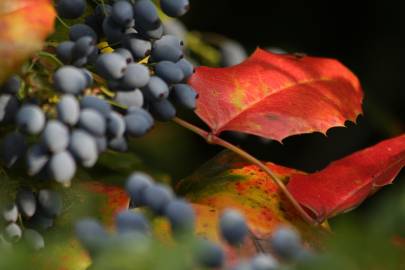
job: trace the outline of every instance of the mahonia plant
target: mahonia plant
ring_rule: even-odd
[[[281,141],[289,136],[314,132],[326,133],[331,127],[344,126],[346,121],[355,121],[362,112],[363,92],[359,80],[350,70],[337,60],[289,53],[279,49],[257,49],[249,58],[240,43],[219,35],[189,32],[178,19],[190,10],[190,0],[119,0],[115,1],[57,0],[5,0],[0,5],[0,44],[0,116],[2,171],[0,181],[1,206],[0,243],[0,268],[11,269],[24,262],[15,254],[27,254],[28,261],[35,261],[38,269],[231,269],[267,270],[296,267],[321,260],[325,242],[333,236],[327,222],[329,218],[353,209],[382,186],[392,183],[405,164],[405,135],[400,135],[336,161],[323,170],[311,174],[260,160],[221,137],[222,132],[227,131],[256,135],[268,140]],[[201,136],[210,144],[215,144],[227,149],[203,166],[192,175],[173,184],[164,183],[141,171],[133,171],[134,163],[129,162],[125,172],[113,172],[115,177],[128,177],[120,187],[103,181],[89,182],[79,181],[95,172],[125,162],[133,138],[147,137],[158,121],[171,121]],[[194,112],[207,125],[208,131],[177,116],[182,109]],[[400,231],[387,250],[403,250],[404,231]],[[97,206],[87,214],[74,214],[74,210],[93,203]],[[107,166],[102,160],[110,154]],[[394,262],[405,263],[395,256]],[[88,201],[94,194],[98,199]]]

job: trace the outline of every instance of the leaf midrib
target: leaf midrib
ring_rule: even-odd
[[[213,129],[213,133],[217,135],[218,134],[225,130],[225,127],[231,122],[238,118],[240,115],[248,111],[253,107],[254,107],[261,102],[274,95],[293,87],[306,85],[309,84],[324,81],[332,81],[335,79],[333,78],[322,78],[322,77],[318,79],[314,79],[298,81],[296,84],[291,85],[282,87],[274,91],[260,99],[246,106],[246,109],[242,110],[233,116],[228,119],[223,125],[221,125],[214,130]]]

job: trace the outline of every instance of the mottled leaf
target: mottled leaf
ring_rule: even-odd
[[[57,219],[58,224],[57,229],[67,227],[68,233],[61,238],[56,239],[52,246],[47,246],[45,254],[41,253],[35,259],[41,263],[46,262],[45,266],[35,266],[39,269],[54,270],[52,269],[69,270],[83,270],[88,268],[91,263],[90,257],[86,250],[83,248],[75,237],[72,227],[81,218],[90,216],[99,220],[110,229],[113,228],[114,219],[116,214],[120,211],[128,208],[129,203],[129,199],[124,189],[117,186],[94,181],[92,182],[83,182],[70,188],[68,192],[70,197],[75,200],[70,202],[69,209],[66,209],[63,215]]]
[[[322,221],[330,217],[350,210],[357,206],[369,196],[385,185],[391,184],[405,164],[405,133],[404,135],[384,141],[376,145],[353,154],[340,160],[334,162],[320,172],[308,175],[301,174],[293,175],[289,181],[288,188],[297,201],[305,207],[320,221]]]
[[[129,198],[126,192],[123,188],[94,181],[95,182],[86,182],[82,184],[84,195],[88,192],[92,194],[92,195],[96,195],[102,200],[98,202],[98,207],[99,215],[102,219],[103,223],[110,226],[112,225],[116,214],[123,210],[128,209],[129,205]],[[83,198],[83,202],[87,199]]]
[[[23,62],[35,52],[41,49],[44,41],[48,35],[52,32],[54,27],[55,11],[50,0],[1,0],[0,5],[0,83],[4,81],[9,75],[17,70]]]
[[[283,195],[268,175],[262,171],[255,165],[247,163],[234,154],[226,151],[222,153],[204,165],[189,177],[179,182],[177,186],[177,192],[195,204],[202,205],[196,207],[198,215],[197,220],[197,230],[199,234],[203,234],[213,239],[220,239],[217,234],[219,217],[223,210],[229,208],[236,208],[244,214],[251,230],[257,238],[267,238],[280,224],[288,224],[296,228],[308,242],[315,245],[319,245],[319,235],[320,231],[315,229],[303,221],[289,202]],[[270,163],[265,163],[271,170],[286,183],[292,174],[301,174],[301,172]]]
[[[346,120],[354,121],[362,111],[361,107],[363,94],[359,81],[354,74],[338,61],[331,59],[313,57],[275,54],[258,49],[251,57],[241,64],[225,68],[219,68],[199,67],[189,81],[199,94],[196,113],[212,130],[215,135],[227,130],[238,131],[252,134],[280,141],[286,137],[296,134],[315,132],[325,133],[330,127],[343,126]]]

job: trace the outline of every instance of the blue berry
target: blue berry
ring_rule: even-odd
[[[192,232],[194,228],[196,216],[194,210],[191,205],[185,201],[181,200],[172,200],[167,206],[164,211],[165,216],[169,219],[171,226],[173,232],[177,233]]]
[[[229,209],[222,214],[220,218],[220,230],[222,235],[227,242],[232,245],[238,245],[242,244],[248,232],[248,228],[246,224],[245,218],[236,210]]]
[[[65,151],[53,155],[50,159],[47,168],[48,168],[48,172],[51,178],[60,183],[66,186],[69,186],[72,179],[76,171],[76,164],[72,156],[69,152]]]
[[[114,80],[121,79],[124,75],[127,67],[127,63],[125,58],[119,54],[115,53],[110,53],[106,54],[100,55],[95,64],[95,66],[96,70],[98,74],[105,78],[109,80]]]
[[[80,102],[80,105],[82,109],[92,109],[97,111],[103,115],[104,117],[108,117],[112,111],[111,106],[111,105],[104,100],[96,96],[84,96]]]
[[[17,114],[16,119],[17,126],[18,126],[20,130],[26,133],[33,135],[40,133],[44,127],[46,119],[44,114],[40,107],[36,106],[37,105],[26,104],[21,107]]]
[[[32,229],[25,229],[23,233],[23,238],[24,240],[30,248],[36,251],[45,247],[45,243],[44,239],[41,234],[36,231]]]
[[[57,106],[58,119],[64,123],[70,126],[73,126],[78,122],[80,114],[80,108],[79,104],[77,100],[73,95],[66,94],[61,97],[61,98]]]
[[[89,36],[90,37],[95,41],[99,40],[98,39],[98,37],[95,31],[89,26],[85,24],[76,24],[72,26],[71,25],[69,32],[69,37],[71,41],[76,41],[85,36]]]
[[[17,205],[19,210],[23,215],[23,216],[28,218],[32,217],[35,213],[37,209],[37,202],[34,193],[31,191],[26,189],[22,189],[17,193],[16,200]]]
[[[44,130],[41,135],[41,141],[44,146],[46,146],[48,150],[54,153],[57,153],[62,151],[65,150],[68,145],[69,141],[69,130],[64,124],[57,120],[51,120],[47,122],[47,123]]]
[[[147,220],[143,215],[139,213],[135,213],[127,210],[128,211],[123,211],[117,214],[115,221],[118,232],[122,234],[123,233],[129,233],[133,232],[148,233],[149,229],[149,224]]]
[[[74,19],[78,18],[84,14],[86,7],[86,1],[84,0],[59,0],[58,2],[57,0],[56,8],[58,13],[60,17],[67,19]]]
[[[79,126],[90,133],[91,134],[95,136],[102,136],[105,134],[106,130],[106,120],[102,114],[98,111],[93,109],[87,108],[86,108],[81,111],[79,118]]]
[[[41,208],[42,212],[48,217],[53,218],[60,215],[62,211],[62,198],[59,193],[51,190],[45,189],[43,189],[38,192],[38,203]]]
[[[53,76],[54,85],[57,90],[63,93],[68,94],[78,95],[86,88],[87,84],[86,78],[82,71],[78,68],[73,66],[63,66],[56,71]]]
[[[124,27],[125,27],[130,24],[134,17],[133,6],[127,1],[122,0],[115,2],[112,7],[111,16],[114,21],[118,24]]]
[[[13,132],[6,135],[2,143],[2,157],[6,167],[10,168],[11,167],[20,159],[22,158],[26,151],[27,147],[26,141],[24,137],[21,133],[17,132]]]
[[[290,260],[298,257],[301,252],[302,248],[301,240],[299,235],[296,231],[289,227],[284,226],[279,228],[274,232],[270,238],[270,243],[272,247],[276,254],[285,259]]]
[[[49,157],[47,149],[42,145],[40,144],[35,144],[27,151],[26,158],[27,171],[28,175],[32,176],[38,174],[46,165],[49,160]]]
[[[146,203],[143,199],[144,191],[145,193],[146,188],[152,186],[154,181],[153,180],[150,176],[144,173],[140,172],[134,172],[128,177],[125,188],[129,195],[130,195],[132,202],[135,206],[142,206]]]
[[[224,252],[221,247],[214,243],[208,240],[201,240],[198,244],[195,256],[197,261],[201,266],[209,268],[219,268],[223,265],[225,260],[225,256]]]
[[[18,92],[20,88],[21,84],[21,78],[16,75],[15,75],[11,77],[5,82],[4,82],[2,86],[0,86],[0,91],[2,91],[6,93],[16,95]]]
[[[79,221],[75,226],[75,233],[79,240],[85,248],[89,251],[91,255],[95,255],[95,253],[104,247],[108,242],[109,236],[102,226],[95,220],[90,218],[86,218]]]
[[[251,262],[252,270],[275,270],[279,268],[279,264],[275,258],[269,254],[259,254],[253,258]]]
[[[172,190],[168,187],[164,185],[160,184],[154,184],[156,185],[149,186],[145,189],[144,194],[145,205],[155,212],[157,214],[163,214],[164,212],[165,207],[169,204],[174,197]]]
[[[165,13],[169,16],[174,17],[179,17],[184,15],[188,11],[190,7],[189,2],[189,0],[160,0],[160,5],[164,13]]]
[[[16,204],[13,203],[8,205],[3,208],[2,213],[3,219],[7,222],[15,222],[17,221],[19,212],[17,207]]]

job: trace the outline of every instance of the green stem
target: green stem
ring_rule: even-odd
[[[100,91],[105,95],[110,98],[113,98],[115,95],[113,92],[109,91],[106,87],[102,86],[100,86]]]
[[[44,51],[40,51],[39,53],[38,51],[38,56],[42,57],[46,57],[52,60],[60,66],[63,66],[64,65],[55,55]]]
[[[128,109],[128,107],[117,102],[111,100],[107,100],[108,103],[113,106],[121,109],[126,110]]]
[[[196,126],[181,119],[176,117],[172,120],[176,123],[190,130],[204,138],[208,143],[213,144],[219,145],[235,153],[250,162],[256,165],[269,175],[271,179],[275,182],[282,192],[291,203],[298,212],[302,218],[308,223],[314,226],[319,226],[320,224],[309,215],[301,206],[295,199],[288,190],[282,181],[262,162],[245,151],[238,147],[224,140],[213,134],[203,130]]]
[[[104,0],[101,0],[102,7],[104,15],[107,16],[108,15],[106,9],[105,5]]]
[[[18,223],[23,230],[24,228],[24,226],[23,221],[20,213],[18,216]]]
[[[65,27],[68,29],[70,29],[69,25],[64,22],[63,19],[60,18],[59,15],[56,15],[57,20]]]
[[[30,64],[29,65],[26,70],[26,73],[30,73],[33,69],[36,63],[36,60],[34,59],[32,59]]]

